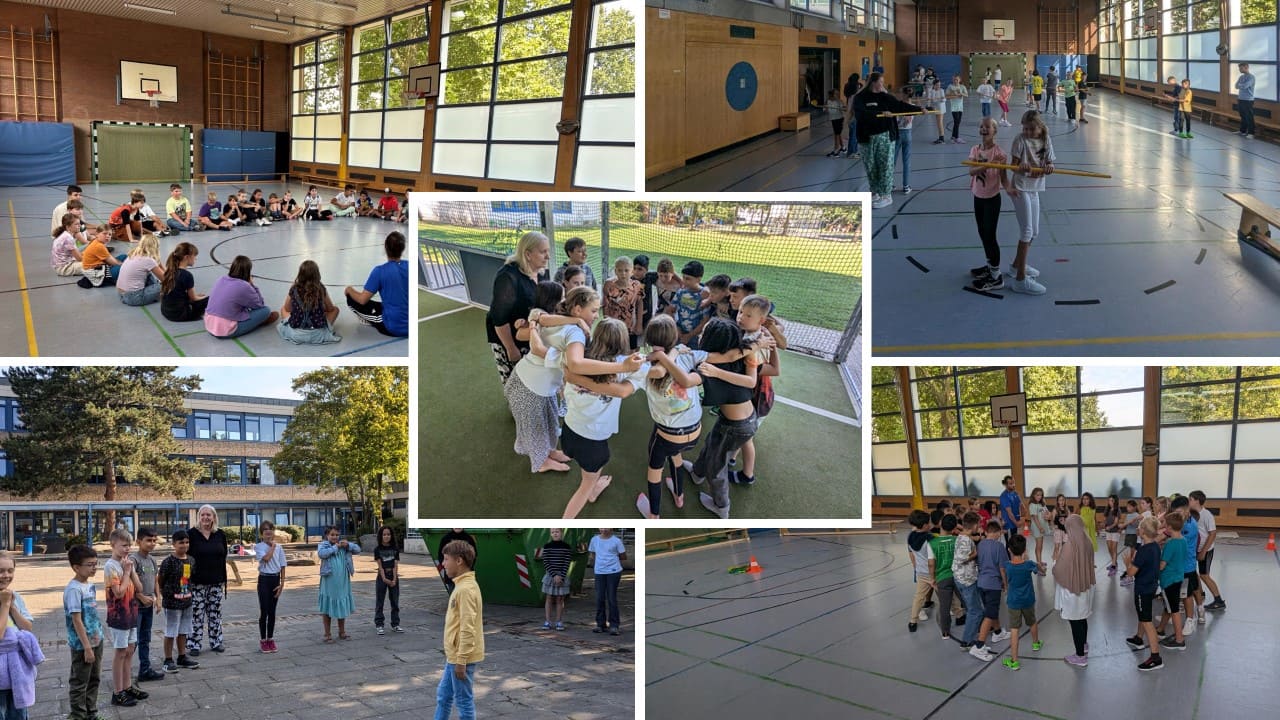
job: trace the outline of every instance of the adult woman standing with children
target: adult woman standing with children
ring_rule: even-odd
[[[872,72],[868,79],[868,86],[854,97],[858,141],[867,145],[864,160],[868,179],[873,195],[873,208],[882,208],[892,204],[893,166],[896,143],[899,135],[897,117],[887,116],[892,113],[919,113],[919,108],[899,100],[886,91],[881,74]]]
[[[528,342],[516,340],[515,322],[527,318],[534,304],[538,280],[549,280],[546,270],[550,262],[550,240],[541,232],[529,232],[521,237],[514,252],[495,276],[490,308],[486,316],[486,332],[502,382],[506,383],[514,367],[528,349]]]
[[[1074,653],[1065,657],[1066,663],[1079,667],[1087,666],[1087,646],[1088,620],[1092,611],[1095,580],[1094,549],[1085,530],[1085,521],[1078,515],[1069,515],[1065,521],[1067,540],[1053,569],[1053,576],[1056,584],[1055,599],[1055,609],[1059,610],[1063,619],[1069,621],[1074,647]]]
[[[189,554],[193,561],[190,590],[192,597],[192,631],[187,640],[187,655],[199,656],[205,631],[208,631],[210,650],[220,653],[224,651],[223,642],[221,605],[226,593],[228,540],[224,532],[218,527],[215,509],[210,505],[203,505],[198,509],[196,526],[189,529]]]

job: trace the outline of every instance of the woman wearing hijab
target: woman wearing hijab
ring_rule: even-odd
[[[1056,584],[1055,607],[1070,624],[1075,653],[1064,658],[1067,663],[1079,667],[1087,667],[1087,620],[1092,611],[1095,579],[1094,555],[1092,546],[1086,533],[1084,520],[1078,515],[1067,516],[1065,524],[1067,540],[1053,569],[1053,574]]]

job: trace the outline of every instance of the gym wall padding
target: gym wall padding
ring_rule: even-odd
[[[190,159],[191,128],[186,126],[122,125],[95,123],[98,164],[96,178],[97,182],[169,182],[190,180],[191,175]]]
[[[942,81],[941,86],[945,89],[954,74],[960,74],[963,80],[967,69],[961,55],[911,55],[909,61],[909,72],[913,73],[918,65],[922,65],[926,68],[933,68],[937,77]]]
[[[70,185],[75,183],[76,177],[74,137],[74,126],[66,123],[28,122],[0,122],[0,186]]]
[[[205,129],[202,134],[202,171],[211,181],[239,179],[247,175],[249,180],[269,180],[273,178],[276,162],[276,133],[268,132]]]

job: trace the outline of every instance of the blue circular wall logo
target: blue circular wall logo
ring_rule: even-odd
[[[731,107],[737,111],[744,111],[752,105],[756,97],[758,86],[757,74],[751,64],[746,62],[737,62],[729,71],[726,79],[725,90],[726,99]]]

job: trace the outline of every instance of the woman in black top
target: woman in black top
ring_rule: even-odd
[[[191,585],[193,615],[192,620],[192,632],[187,639],[187,655],[199,656],[206,624],[209,636],[210,650],[220,653],[224,651],[221,621],[221,605],[226,593],[228,543],[226,535],[217,525],[216,511],[209,504],[199,507],[197,525],[189,529],[189,554],[193,561]]]
[[[495,276],[490,308],[486,317],[486,331],[500,377],[504,385],[517,362],[528,349],[528,342],[516,340],[514,324],[517,320],[526,319],[533,307],[537,281],[548,279],[547,267],[550,261],[550,243],[548,238],[540,232],[527,232],[518,243],[515,253],[508,257],[505,264]]]
[[[873,195],[873,208],[879,208],[892,204],[893,162],[898,131],[897,117],[881,117],[882,113],[920,112],[920,108],[901,101],[886,91],[880,74],[872,72],[868,77],[868,85],[854,97],[854,113],[856,118],[858,142],[866,145],[863,155],[868,179]]]

